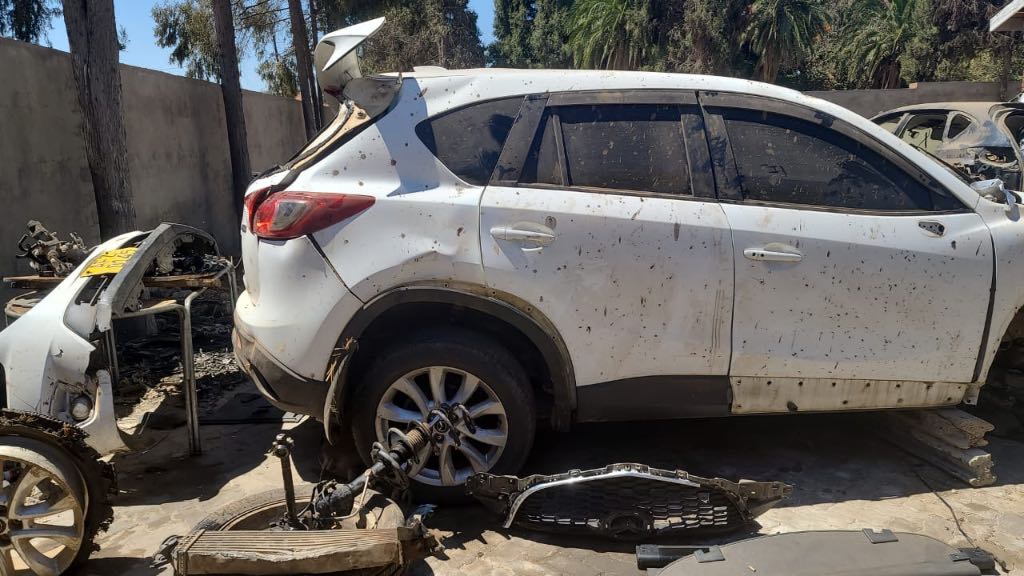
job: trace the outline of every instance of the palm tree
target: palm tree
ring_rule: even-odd
[[[814,40],[822,34],[829,26],[827,9],[819,0],[754,0],[750,10],[750,20],[742,39],[758,57],[757,68],[760,79],[767,82],[775,82],[783,64],[801,62],[810,49]]]
[[[576,67],[626,70],[641,68],[654,45],[650,40],[650,20],[647,0],[579,0],[573,4],[570,18],[571,28],[569,36],[569,46]]]
[[[850,70],[854,77],[868,80],[867,85],[876,88],[898,88],[901,82],[902,60],[914,35],[915,16],[920,0],[856,0],[851,13],[860,15],[857,21],[850,23],[847,44],[839,54],[850,63]]]

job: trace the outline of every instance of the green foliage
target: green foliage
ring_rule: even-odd
[[[857,87],[895,88],[900,86],[903,80],[902,71],[910,56],[910,49],[919,35],[928,34],[928,25],[920,19],[929,0],[856,0],[852,6],[852,17],[841,32],[846,44],[837,51],[837,56],[847,62],[846,81]]]
[[[60,4],[59,0],[0,0],[0,36],[11,37],[21,41],[37,43],[51,27],[52,19],[61,15]]]
[[[476,14],[468,8],[468,0],[404,0],[391,3],[374,17],[384,15],[387,19],[387,25],[365,44],[361,69],[367,74],[398,71],[409,71],[415,66],[435,65],[450,68],[462,68],[483,67],[485,60],[483,47],[480,41]],[[335,29],[337,24],[326,29]]]
[[[761,80],[768,82],[775,82],[782,67],[786,65],[793,66],[802,63],[815,41],[829,27],[829,15],[820,0],[755,0],[750,8],[750,17],[743,39],[757,59],[757,71]]]
[[[653,32],[647,0],[577,0],[572,8],[570,24],[569,45],[576,67],[621,70],[640,69],[651,64],[658,50],[657,44],[653,42]]]
[[[153,8],[152,15],[155,22],[154,32],[158,46],[171,48],[170,62],[185,68],[188,77],[206,80],[213,79],[219,80],[218,48],[214,26],[211,0],[166,0]]]

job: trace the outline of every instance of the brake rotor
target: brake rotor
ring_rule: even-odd
[[[95,535],[108,527],[112,519],[111,497],[115,489],[115,478],[112,466],[99,460],[99,455],[83,441],[87,435],[77,427],[38,415],[0,409],[0,574],[30,573],[39,576],[58,576],[87,558],[97,547],[94,542]]]

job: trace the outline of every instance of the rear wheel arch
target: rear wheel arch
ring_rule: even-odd
[[[392,339],[396,339],[414,331],[435,328],[439,322],[481,332],[497,341],[525,360],[523,365],[529,373],[542,408],[544,395],[549,398],[550,418],[553,427],[558,430],[568,429],[576,408],[576,389],[574,371],[567,347],[553,324],[532,305],[512,295],[477,285],[445,283],[441,285],[417,285],[400,287],[377,296],[356,313],[343,330],[338,341],[338,349],[349,349],[349,356],[335,388],[336,411],[344,416],[362,372],[372,363],[373,356]]]

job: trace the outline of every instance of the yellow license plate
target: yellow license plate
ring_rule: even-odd
[[[118,273],[136,251],[136,247],[125,248],[110,250],[101,254],[87,266],[80,276],[87,277],[114,274]]]

